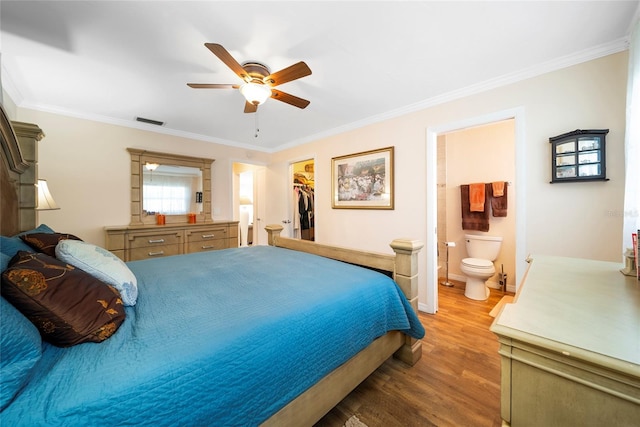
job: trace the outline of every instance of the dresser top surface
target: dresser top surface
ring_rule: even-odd
[[[520,338],[527,335],[536,337],[550,347],[557,343],[559,349],[564,345],[636,365],[640,376],[640,283],[635,277],[625,276],[619,270],[624,266],[618,263],[538,255],[533,257],[533,262],[513,304],[506,304],[492,326],[496,334]]]
[[[239,221],[231,221],[216,221],[192,223],[168,223],[164,225],[150,224],[131,225],[113,226],[108,226],[104,227],[105,231],[119,231],[123,230],[142,231],[152,231],[181,229],[213,227],[231,225],[237,225]]]

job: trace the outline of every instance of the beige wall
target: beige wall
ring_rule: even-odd
[[[102,226],[128,223],[129,217],[129,159],[126,146],[216,158],[213,167],[213,201],[214,219],[232,219],[232,165],[234,161],[266,164],[266,224],[290,219],[290,163],[311,158],[315,160],[316,241],[390,253],[389,242],[400,236],[429,241],[426,226],[426,193],[428,184],[426,170],[426,130],[518,107],[524,111],[522,154],[525,161],[517,165],[524,178],[523,207],[526,211],[524,231],[516,237],[526,240],[526,252],[621,261],[624,172],[623,142],[624,138],[627,53],[623,52],[374,124],[270,155],[230,147],[19,108],[16,119],[38,124],[47,136],[40,144],[40,175],[47,179],[61,210],[40,213],[40,220],[56,229],[74,233],[98,244],[103,243]],[[395,146],[395,210],[352,210],[331,208],[331,158],[388,146]],[[610,181],[550,184],[550,152],[548,137],[580,128],[608,128],[607,170]],[[426,254],[423,250],[420,260],[420,302],[424,304],[426,296]]]

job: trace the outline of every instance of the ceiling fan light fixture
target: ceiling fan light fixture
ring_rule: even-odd
[[[266,85],[258,83],[249,82],[244,84],[240,87],[240,91],[247,101],[248,102],[254,105],[261,105],[271,96],[272,92],[270,87]]]
[[[157,163],[151,163],[147,162],[145,165],[146,170],[152,172],[158,168],[159,166],[159,164]]]

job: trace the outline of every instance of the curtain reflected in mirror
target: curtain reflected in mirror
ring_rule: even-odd
[[[197,196],[202,193],[202,172],[199,168],[180,166],[160,165],[152,171],[143,168],[143,211],[148,215],[159,213],[167,215],[180,215],[190,213],[201,213],[203,209],[202,198]]]

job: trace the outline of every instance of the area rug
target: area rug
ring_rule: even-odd
[[[367,427],[367,425],[361,422],[355,414],[348,419],[344,425],[344,427]]]

